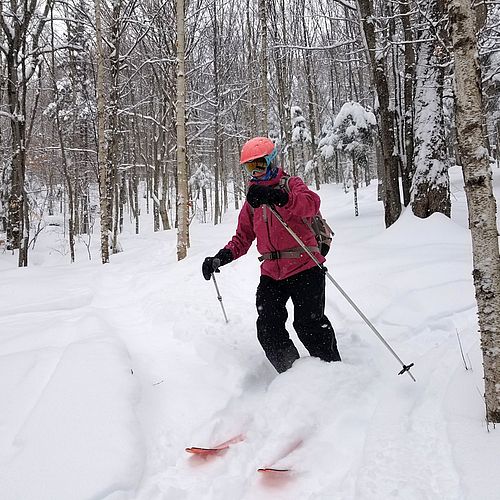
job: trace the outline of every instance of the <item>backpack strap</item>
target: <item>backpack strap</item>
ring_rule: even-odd
[[[275,186],[283,189],[288,193],[290,193],[289,184],[290,175],[286,174],[281,177],[279,183]]]
[[[290,193],[289,183],[290,175],[287,174],[282,176],[279,182],[276,187],[279,187],[283,189],[288,193]],[[315,234],[314,228],[313,228],[311,220],[312,218],[303,217],[302,220],[305,225],[310,229],[313,234]]]

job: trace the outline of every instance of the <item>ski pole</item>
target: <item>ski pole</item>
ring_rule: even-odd
[[[372,323],[349,296],[329,273],[326,267],[322,265],[308,248],[283,219],[279,213],[275,209],[272,205],[267,205],[273,214],[295,240],[309,256],[319,268],[323,270],[328,278],[342,295],[370,328],[389,351],[403,367],[398,374],[402,376],[406,371],[413,381],[417,382],[410,370],[414,365],[414,363],[410,363],[409,365],[405,365],[401,359]]]
[[[219,290],[215,276],[215,272],[219,272],[220,263],[220,259],[214,259],[213,262],[214,272],[212,273],[212,277],[215,287],[217,295],[217,297],[220,303],[222,310],[226,323],[228,323],[228,319],[225,310],[222,299],[222,297]]]

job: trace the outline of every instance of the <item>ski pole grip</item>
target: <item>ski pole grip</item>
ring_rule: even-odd
[[[216,272],[220,272],[219,269],[221,262],[219,258],[214,258],[212,262],[213,271]]]

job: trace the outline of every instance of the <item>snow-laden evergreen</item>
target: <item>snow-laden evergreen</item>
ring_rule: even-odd
[[[323,125],[321,130],[320,137],[318,144],[318,148],[322,157],[326,161],[331,161],[335,154],[336,150],[337,139],[333,125],[332,119],[327,119]]]
[[[341,140],[346,144],[354,143],[352,147],[356,147],[356,142],[367,142],[366,140],[362,140],[370,131],[371,127],[376,127],[376,120],[374,114],[366,109],[360,104],[353,101],[345,103],[340,110],[335,119],[333,125],[334,128],[339,129],[343,132]],[[347,140],[351,137],[351,141]]]
[[[311,143],[311,134],[306,122],[302,109],[298,106],[292,106],[291,110],[292,122],[292,143],[297,144],[303,145],[305,143]]]
[[[358,168],[362,172],[368,169],[368,153],[373,141],[372,135],[376,127],[376,121],[375,116],[372,112],[365,109],[360,103],[350,101],[344,104],[335,119],[333,126],[337,149],[352,160],[353,177],[357,178],[356,171]],[[366,175],[368,179],[371,177]]]
[[[335,150],[358,157],[366,156],[368,148],[372,143],[372,134],[376,125],[375,115],[371,111],[367,110],[360,104],[350,100],[343,105],[333,121],[328,119],[322,127],[321,138],[319,142],[319,148],[323,157],[328,161],[334,154]]]
[[[94,259],[89,262],[83,241],[77,243],[77,263],[70,265],[62,226],[47,226],[40,235],[28,268],[17,269],[17,258],[0,250],[0,357],[0,496],[2,500],[81,500],[85,499],[138,500],[390,500],[497,500],[500,487],[498,470],[499,430],[486,429],[479,335],[471,273],[471,248],[461,170],[452,168],[453,219],[436,214],[425,220],[414,217],[408,208],[394,225],[386,230],[374,183],[358,191],[364,210],[354,219],[350,199],[338,185],[321,186],[322,210],[336,234],[327,264],[330,271],[406,362],[415,362],[416,384],[407,376],[397,376],[400,366],[340,295],[328,283],[326,311],[336,330],[343,363],[327,364],[305,356],[287,372],[278,376],[267,362],[256,339],[254,298],[260,272],[255,247],[244,257],[224,267],[217,278],[230,323],[224,321],[213,284],[201,278],[201,261],[214,253],[233,235],[238,212],[230,211],[219,226],[192,221],[189,257],[177,263],[175,231],[153,232],[151,217],[141,212],[142,233],[134,236],[134,225],[127,222],[122,240],[124,250],[103,267],[98,261],[99,239],[91,241]],[[184,447],[214,445],[242,432],[246,438],[221,456],[206,460],[188,456]],[[297,443],[301,444],[279,462],[294,469],[289,476],[267,477],[256,472],[257,467],[270,464]],[[466,371],[456,334],[463,346]]]
[[[374,114],[357,102],[349,101],[343,105],[334,120],[327,120],[322,129],[318,146],[321,156],[327,164],[333,161],[339,154],[341,158],[342,176],[345,188],[353,184],[355,192],[359,184],[359,179],[363,176],[368,184],[371,178],[370,166],[368,156],[373,144],[372,136],[376,126],[376,119]]]

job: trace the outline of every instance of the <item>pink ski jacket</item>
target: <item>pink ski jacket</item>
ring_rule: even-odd
[[[238,225],[235,234],[225,247],[231,251],[235,260],[248,252],[253,240],[257,239],[257,249],[261,255],[277,251],[295,250],[300,246],[265,205],[254,209],[245,201],[238,218]],[[318,195],[310,190],[299,177],[290,177],[288,181],[289,199],[286,205],[275,208],[284,220],[307,247],[317,247],[317,243],[313,232],[304,221],[304,218],[310,218],[318,213],[320,205],[320,199]],[[264,260],[261,265],[261,273],[277,280],[281,280],[308,269],[316,265],[306,252],[298,252],[301,256],[290,258],[282,258],[271,260]],[[284,174],[280,168],[277,175],[273,180],[257,182],[262,185],[273,186],[279,184]],[[312,252],[321,264],[325,259],[319,252]]]

